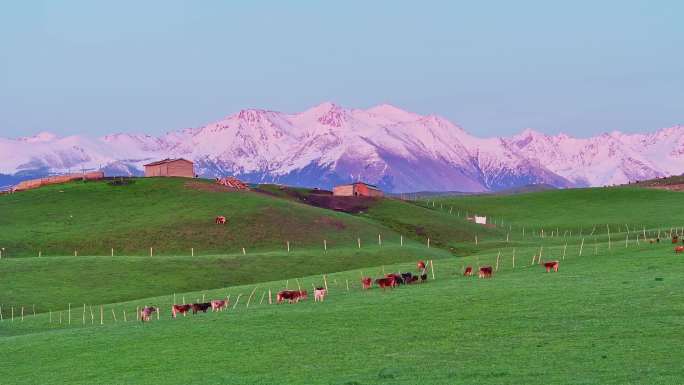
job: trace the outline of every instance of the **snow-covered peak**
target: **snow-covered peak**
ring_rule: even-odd
[[[364,111],[370,114],[376,116],[384,118],[396,122],[404,122],[417,120],[421,118],[421,115],[409,112],[399,108],[393,105],[385,103],[370,108]]]
[[[45,132],[45,131],[37,134],[33,136],[20,138],[20,140],[25,142],[28,143],[41,143],[50,142],[56,140],[58,137],[54,134],[50,132]]]
[[[69,168],[104,168],[108,170],[140,170],[143,164],[156,159],[182,157],[194,160],[199,174],[205,176],[236,175],[253,182],[265,181],[324,187],[359,179],[374,183],[389,191],[446,190],[483,191],[534,183],[547,183],[562,187],[612,184],[658,176],[681,174],[684,170],[684,126],[675,126],[644,134],[607,133],[589,138],[575,138],[564,134],[547,135],[529,128],[508,138],[495,137],[483,138],[473,136],[454,123],[440,116],[415,114],[389,104],[382,104],[366,109],[348,109],[331,102],[325,102],[299,113],[289,114],[261,109],[246,109],[200,127],[173,131],[159,137],[141,134],[114,134],[95,139],[78,136],[61,137],[48,133],[17,139],[0,139],[0,173],[11,174],[24,170],[64,171]]]

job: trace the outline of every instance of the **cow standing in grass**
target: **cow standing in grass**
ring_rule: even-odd
[[[149,322],[150,320],[150,316],[154,313],[158,311],[157,307],[147,306],[142,309],[141,308],[139,315],[141,322]]]
[[[327,290],[323,287],[319,287],[314,289],[314,298],[315,302],[323,302],[327,294]]]
[[[491,278],[493,273],[493,268],[490,266],[484,266],[479,268],[479,278]]]
[[[225,216],[217,216],[215,219],[215,223],[218,224],[226,224],[227,220]]]
[[[674,253],[680,253],[684,252],[684,246],[679,246],[675,247],[674,251],[676,252]]]
[[[289,304],[290,303],[297,303],[301,300],[307,299],[309,293],[305,290],[284,290],[277,293],[276,298],[276,302],[279,304],[287,300]]]
[[[211,303],[212,312],[215,311],[220,311],[223,309],[227,308],[228,305],[228,301],[226,300],[212,300]]]
[[[363,277],[361,280],[363,290],[367,290],[371,288],[372,286],[372,278],[370,277]]]
[[[552,268],[554,272],[558,272],[559,266],[559,261],[549,261],[544,263],[545,268],[547,273],[551,271]]]
[[[383,277],[385,278],[380,278],[375,280],[375,282],[381,289],[392,288],[396,286],[396,285],[395,281],[393,277]]]
[[[472,276],[473,272],[473,270],[471,266],[467,266],[464,271],[463,275],[467,277],[468,277]]]
[[[172,317],[175,318],[178,313],[182,314],[185,316],[187,312],[191,310],[191,305],[189,304],[178,305],[174,304],[172,307]]]
[[[193,314],[196,314],[201,311],[201,312],[206,313],[208,309],[209,309],[213,306],[212,305],[209,301],[208,303],[193,303],[191,306]]]

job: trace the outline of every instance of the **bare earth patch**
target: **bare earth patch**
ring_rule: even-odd
[[[209,183],[198,181],[189,181],[184,184],[184,187],[187,188],[200,191],[217,192],[229,192],[244,191],[242,190],[214,183]]]

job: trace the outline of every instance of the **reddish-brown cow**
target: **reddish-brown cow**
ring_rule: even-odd
[[[191,305],[187,304],[179,305],[174,304],[172,307],[172,317],[175,318],[178,313],[185,315],[191,308]]]
[[[296,303],[307,298],[308,294],[306,290],[296,291],[298,290],[283,290],[278,293],[276,297],[276,302],[280,304],[286,300],[290,303]]]
[[[675,247],[674,251],[676,252],[674,253],[680,253],[684,252],[684,246],[679,246]]]
[[[548,261],[550,262],[545,262],[544,265],[547,273],[551,271],[552,268],[554,272],[558,272],[559,265],[559,261]]]
[[[378,286],[384,290],[384,289],[388,287],[392,288],[397,285],[396,284],[394,277],[383,277],[385,278],[380,278],[375,280],[375,282]]]
[[[463,275],[467,277],[468,277],[472,276],[473,272],[472,268],[471,266],[467,266],[465,269],[464,273]]]
[[[362,287],[365,290],[372,288],[372,278],[370,277],[364,277],[361,279]]]
[[[484,266],[479,268],[479,278],[491,278],[492,276],[493,270],[491,266]]]

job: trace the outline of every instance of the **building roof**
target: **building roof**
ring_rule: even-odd
[[[345,186],[351,186],[361,184],[373,189],[380,190],[377,186],[373,185],[363,182],[358,181],[349,184],[339,185],[336,187]]]
[[[178,161],[184,161],[192,164],[194,162],[182,158],[170,159],[168,158],[166,159],[154,162],[147,164],[144,165],[144,167],[150,166],[154,166],[164,164],[170,163]]]

